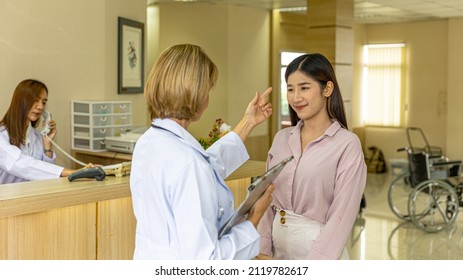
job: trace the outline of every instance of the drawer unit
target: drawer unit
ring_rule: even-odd
[[[74,138],[73,141],[73,147],[74,149],[85,150],[100,151],[104,151],[106,150],[105,143],[105,139],[94,139],[92,140],[88,139],[84,139]]]
[[[92,116],[88,115],[73,115],[73,125],[90,126],[100,127],[115,126],[126,126],[132,124],[132,116],[129,114],[122,114],[118,115],[96,115]]]
[[[130,129],[130,127],[92,127],[94,128],[86,127],[74,126],[73,129],[73,135],[78,138],[101,138],[119,136],[124,133]]]
[[[130,101],[95,101],[71,100],[72,138],[72,148],[79,150],[106,151],[105,142],[105,137],[119,136],[126,131],[132,126],[132,105]]]

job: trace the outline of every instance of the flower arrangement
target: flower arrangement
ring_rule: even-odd
[[[231,126],[227,125],[221,118],[218,118],[213,125],[212,129],[209,133],[209,139],[201,138],[198,140],[201,145],[205,149],[209,148],[212,144],[218,140],[226,134],[231,131]]]

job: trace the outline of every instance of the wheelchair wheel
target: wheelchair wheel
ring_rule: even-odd
[[[392,211],[397,217],[406,221],[410,221],[410,217],[408,211],[409,197],[413,189],[410,184],[410,173],[403,173],[396,178],[392,181],[388,191],[388,202],[389,206]]]
[[[421,183],[416,187],[410,196],[409,205],[409,210],[411,221],[419,228],[427,232],[438,232],[447,228],[453,224],[457,217],[459,200],[454,188],[446,182],[439,180],[429,180]]]

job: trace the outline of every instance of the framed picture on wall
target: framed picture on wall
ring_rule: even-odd
[[[143,93],[144,83],[144,23],[120,17],[118,17],[118,93]]]

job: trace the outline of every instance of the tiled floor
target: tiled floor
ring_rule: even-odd
[[[405,222],[396,217],[390,209],[387,200],[387,194],[390,182],[394,177],[388,174],[378,174],[368,173],[367,184],[365,193],[367,206],[359,216],[355,224],[347,246],[351,259],[358,260],[463,260],[463,211],[459,213],[456,221],[449,229],[436,233],[427,233],[419,229],[411,222]]]

